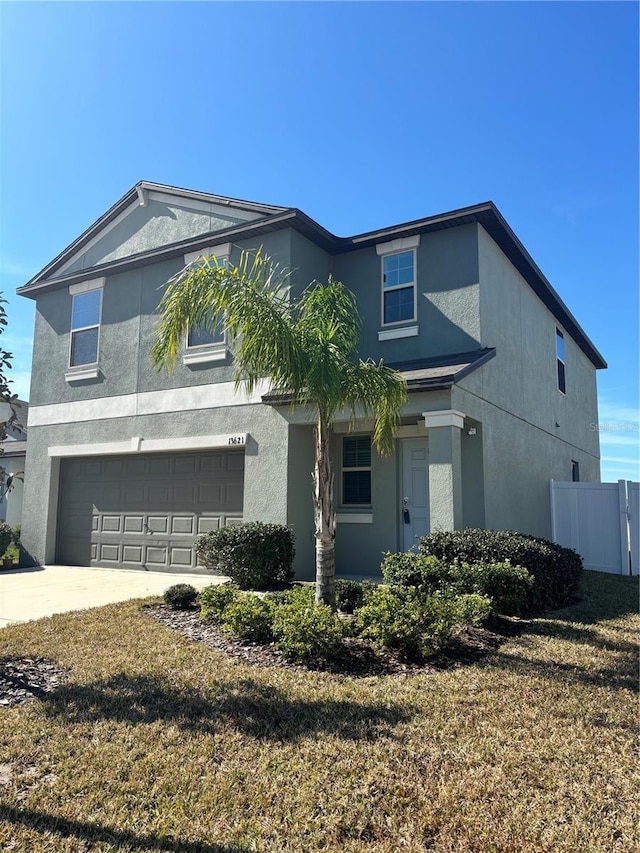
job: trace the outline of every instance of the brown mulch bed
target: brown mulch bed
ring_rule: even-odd
[[[55,663],[44,659],[32,658],[5,658],[0,660],[0,708],[11,707],[33,699],[41,699],[61,685],[66,680],[67,672],[57,667]]]
[[[388,675],[397,676],[411,676],[474,663],[499,646],[510,636],[520,631],[523,623],[518,620],[498,620],[489,628],[470,628],[459,635],[448,649],[426,662],[419,663],[405,660],[391,650],[377,651],[366,641],[350,637],[345,643],[346,653],[336,661],[320,662],[306,666],[289,662],[272,646],[236,640],[227,636],[214,619],[200,619],[198,608],[194,607],[184,610],[175,610],[163,605],[144,607],[144,612],[189,640],[202,643],[211,648],[236,658],[249,665],[265,667],[272,666],[296,670],[312,669],[356,677],[364,677]]]

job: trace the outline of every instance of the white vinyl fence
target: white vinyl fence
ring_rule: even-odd
[[[616,483],[563,482],[551,480],[551,493],[552,540],[575,550],[582,556],[586,569],[626,575],[639,573],[640,517],[640,483],[621,480]]]

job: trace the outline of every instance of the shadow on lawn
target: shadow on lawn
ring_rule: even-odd
[[[212,733],[229,723],[248,736],[261,740],[292,741],[310,734],[327,731],[349,740],[373,740],[410,718],[405,709],[380,704],[376,705],[324,699],[310,700],[291,699],[277,689],[248,679],[214,687],[208,695],[192,688],[178,687],[164,678],[142,675],[132,676],[122,673],[105,680],[85,685],[65,685],[50,694],[42,701],[47,715],[73,722],[90,722],[104,719],[134,723],[150,723],[162,720],[169,721],[186,729]]]
[[[166,836],[151,835],[139,836],[129,831],[106,827],[92,823],[65,819],[42,812],[0,805],[0,819],[8,823],[18,824],[41,833],[53,834],[59,838],[73,838],[88,842],[92,845],[98,843],[114,845],[133,851],[162,851],[162,853],[249,853],[249,848],[232,845],[187,841]]]
[[[590,573],[583,578],[583,598],[573,607],[551,612],[523,627],[519,642],[525,649],[523,654],[511,654],[495,650],[489,663],[535,676],[560,678],[565,681],[637,692],[638,682],[637,670],[638,644],[630,639],[631,629],[608,623],[637,613],[638,578]],[[537,638],[547,638],[553,641],[574,643],[585,647],[585,656],[592,648],[595,659],[592,666],[582,666],[557,660],[536,657],[528,651],[534,647]],[[599,665],[603,653],[607,653],[606,665]]]

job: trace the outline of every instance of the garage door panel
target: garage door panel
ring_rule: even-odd
[[[107,477],[120,477],[123,473],[123,464],[122,460],[115,458],[105,459],[104,463],[103,474]]]
[[[244,454],[233,454],[228,456],[228,470],[231,472],[237,472],[244,471]]]
[[[123,523],[124,532],[131,534],[142,534],[144,531],[144,516],[140,515],[125,515]]]
[[[200,535],[219,529],[222,525],[220,516],[206,516],[197,518],[197,533]]]
[[[104,562],[111,562],[116,564],[120,562],[120,548],[118,544],[104,543],[99,543],[99,559]]]
[[[193,535],[194,531],[194,520],[193,516],[174,516],[171,520],[171,533],[177,535]]]
[[[123,461],[123,465],[124,469],[123,474],[125,476],[137,476],[144,475],[146,471],[146,461],[142,458],[135,458],[128,458]]]
[[[168,458],[165,459],[159,458],[149,460],[148,472],[150,476],[158,475],[162,475],[166,476],[170,474],[171,470],[171,460]]]
[[[162,534],[167,533],[169,529],[169,516],[149,516],[147,522],[147,529],[149,533],[156,534],[160,533]]]
[[[170,557],[171,565],[184,568],[191,567],[193,554],[191,548],[187,548],[171,547]]]
[[[155,546],[147,546],[146,551],[146,564],[149,566],[167,566],[167,547],[153,545]]]
[[[174,472],[176,476],[181,475],[192,475],[196,473],[196,460],[194,456],[186,456],[181,458],[179,457],[174,460]]]
[[[225,503],[230,509],[237,510],[241,510],[243,499],[243,488],[241,484],[229,483],[226,487]]]
[[[242,519],[243,479],[243,452],[218,451],[204,454],[159,454],[148,457],[109,457],[84,460],[69,459],[62,462],[57,554],[58,562],[73,565],[99,565],[183,571],[198,566],[194,545],[198,535]]]
[[[119,515],[101,515],[101,531],[105,533],[120,533],[122,529],[122,524],[123,518]]]
[[[123,544],[122,553],[122,561],[127,564],[137,566],[135,567],[142,566],[144,548],[140,545],[133,545]]]
[[[199,462],[200,472],[208,474],[220,474],[224,469],[224,457],[220,455],[217,456],[205,455],[200,458]]]

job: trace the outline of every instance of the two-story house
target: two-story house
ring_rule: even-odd
[[[550,536],[549,479],[599,480],[599,437],[589,426],[597,420],[595,371],[606,363],[493,204],[489,202],[352,237],[336,237],[298,209],[268,206],[141,181],[18,292],[37,301],[22,541],[35,562],[185,571],[198,566],[193,544],[199,533],[243,519],[291,524],[296,536],[298,577],[313,576],[312,419],[307,411],[290,409],[267,385],[250,395],[234,390],[233,356],[222,332],[209,336],[192,329],[174,373],[155,371],[149,358],[164,285],[174,274],[203,254],[236,260],[241,250],[262,248],[273,260],[293,270],[294,291],[332,274],[355,293],[362,318],[361,356],[384,360],[405,374],[409,391],[394,456],[382,458],[371,450],[370,423],[337,421],[333,441],[337,519],[337,570],[343,574],[376,572],[384,551],[410,548],[426,531],[476,526]]]

